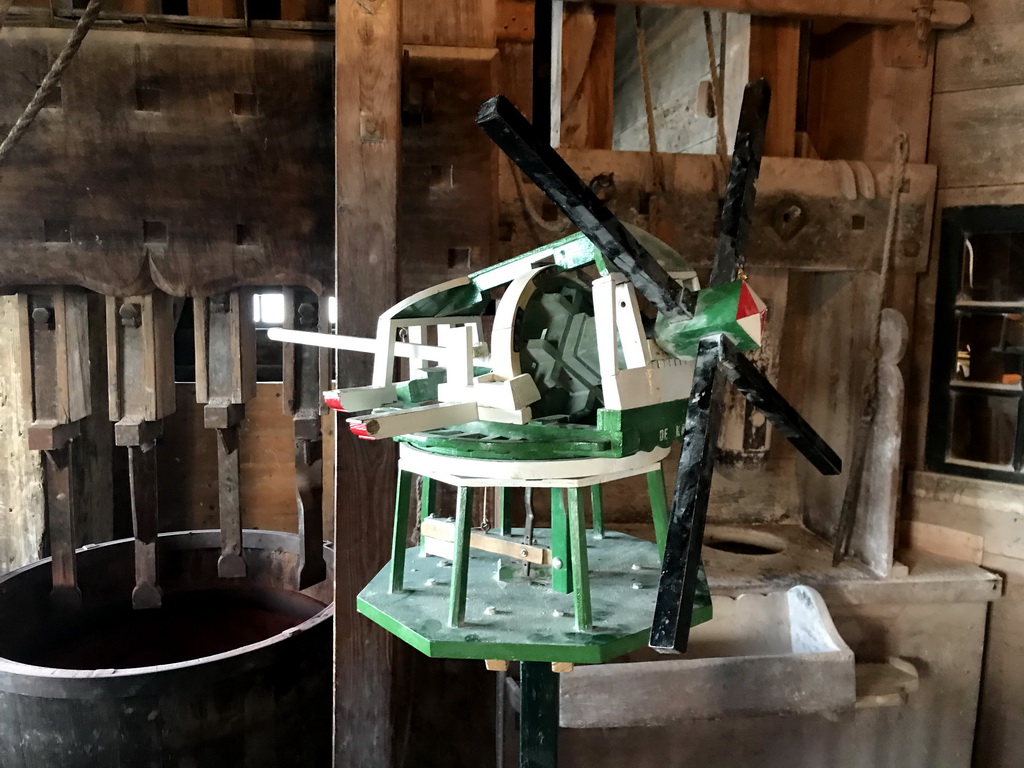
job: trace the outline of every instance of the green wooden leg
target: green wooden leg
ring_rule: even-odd
[[[552,564],[552,587],[555,591],[566,594],[572,592],[572,572],[566,510],[564,499],[564,489],[558,488],[551,488],[551,536],[552,558],[561,563],[561,568],[556,568]]]
[[[404,579],[406,548],[406,538],[408,523],[412,474],[407,471],[400,470],[397,485],[391,558],[390,567],[390,582],[389,591],[393,593],[402,591],[404,584]]]
[[[497,526],[503,536],[510,536],[512,532],[511,509],[511,488],[495,488],[496,517]]]
[[[589,631],[592,627],[591,598],[589,586],[588,552],[586,538],[586,523],[579,489],[571,487],[568,491],[568,517],[572,570],[574,589],[575,624],[578,631]]]
[[[436,498],[437,492],[436,483],[432,478],[421,476],[420,509],[419,513],[421,521],[432,515],[436,512]],[[426,542],[421,533],[420,540],[420,545],[421,555],[425,554],[426,548]]]
[[[665,553],[668,519],[667,502],[662,469],[660,468],[646,474],[656,540],[660,554],[663,558]]]
[[[595,534],[600,537],[604,536],[603,508],[603,497],[601,484],[596,484],[590,487],[592,515],[592,527]]]
[[[470,547],[469,548],[472,524],[472,489],[460,485],[458,489],[455,527],[454,554],[449,604],[449,626],[456,627],[461,626],[465,617]]]
[[[435,510],[436,487],[434,479],[423,476],[421,480],[420,519],[425,519],[434,514]]]

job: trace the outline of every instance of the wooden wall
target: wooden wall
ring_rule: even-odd
[[[297,532],[298,524],[295,490],[294,445],[292,416],[283,412],[281,383],[259,383],[256,398],[246,404],[246,418],[240,428],[240,492],[243,528]],[[180,383],[176,385],[176,411],[165,420],[164,435],[159,444],[159,482],[161,509],[161,531],[219,528],[216,431],[203,427],[203,405],[195,403],[195,385]],[[324,446],[324,511],[325,539],[333,539],[333,417],[323,418]]]
[[[915,451],[907,458],[917,471],[908,474],[903,514],[910,519],[954,527],[984,537],[982,565],[1004,575],[1005,595],[990,610],[974,765],[997,768],[1019,765],[1024,745],[1024,667],[1020,653],[1024,624],[1024,491],[1018,486],[939,476],[924,472],[923,455],[938,252],[936,235],[930,269],[920,288],[916,321],[918,335],[915,370],[909,395],[908,427]],[[975,20],[966,28],[939,36],[936,58],[929,161],[939,166],[938,218],[945,206],[1024,203],[1024,50],[1019,43],[1024,35],[1024,15],[1017,0],[976,0],[970,3]]]
[[[27,450],[26,430],[28,426],[28,416],[21,407],[22,389],[21,371],[14,365],[0,366],[0,574],[18,567],[39,558],[43,550],[45,525],[43,474],[40,454]],[[0,355],[6,360],[20,360],[18,349],[19,338],[16,296],[0,297]]]

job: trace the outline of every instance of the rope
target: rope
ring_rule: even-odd
[[[881,274],[883,288],[888,280],[892,252],[895,247],[898,233],[900,196],[906,175],[906,170],[909,154],[909,139],[907,134],[901,131],[897,135],[894,150],[892,185],[890,192],[890,203],[882,257]]]
[[[62,76],[74,58],[89,30],[98,17],[104,0],[90,0],[86,9],[80,18],[67,42],[22,114],[14,124],[0,146],[0,166],[27,131],[49,97],[58,86]]]
[[[853,456],[835,536],[833,556],[833,566],[838,565],[847,555],[852,536],[865,468],[867,448],[873,434],[877,410],[877,384],[878,366],[881,353],[881,330],[882,314],[881,309],[875,318],[870,359],[864,382],[864,408],[859,422]],[[879,277],[881,307],[886,306],[892,257],[899,229],[900,196],[905,179],[909,152],[909,140],[906,133],[898,132],[894,146],[893,168],[888,216]]]
[[[653,185],[655,191],[659,192],[664,189],[664,171],[661,158],[658,152],[656,134],[651,83],[646,38],[642,20],[642,6],[635,6],[635,14],[638,55],[644,98],[646,117],[646,124],[652,169]]]
[[[718,69],[714,47],[714,36],[712,27],[711,14],[704,10],[703,15],[706,42],[708,53],[712,95],[717,124],[716,143],[718,154],[722,160],[725,167],[728,168],[729,162],[724,117],[724,93],[723,82]]]
[[[519,170],[508,156],[506,155],[516,190],[517,197],[531,227],[535,225],[548,232],[559,235],[567,231],[571,226],[571,222],[565,220],[561,222],[554,223],[544,220],[542,214],[534,208],[523,188]],[[539,242],[544,243],[544,238],[533,228],[533,233]]]

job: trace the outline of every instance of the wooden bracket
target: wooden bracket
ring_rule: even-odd
[[[325,410],[321,393],[326,389],[329,360],[325,349],[303,345],[286,344],[283,351],[284,401],[285,411],[293,416],[295,450],[296,494],[300,540],[299,588],[303,589],[326,579],[326,565],[322,555],[323,535],[323,512],[322,443],[321,413]],[[327,304],[311,291],[299,288],[285,289],[285,328],[310,332],[328,330]]]
[[[255,330],[252,309],[252,290],[245,289],[194,300],[196,367],[196,396],[198,402],[204,403],[204,427],[217,430],[219,512],[221,532],[221,554],[218,560],[218,573],[221,578],[244,578],[247,573],[243,552],[242,519],[240,483],[239,427],[245,416],[245,403],[256,395],[256,367]]]

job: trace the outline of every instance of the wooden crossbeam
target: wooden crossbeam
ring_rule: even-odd
[[[851,22],[889,26],[916,22],[917,0],[709,0],[628,0],[609,0],[609,2],[633,5],[674,5],[730,12],[745,13],[758,16],[776,16],[798,18],[828,18]],[[934,29],[955,29],[964,25],[971,19],[971,10],[967,4],[953,0],[935,0],[929,22]]]
[[[550,565],[552,558],[550,549],[513,540],[509,537],[475,531],[470,534],[469,548],[512,558],[520,561],[541,565]],[[427,518],[421,522],[421,534],[427,542],[426,553],[451,558],[452,543],[455,539],[455,524],[451,521],[432,518]],[[433,540],[442,543],[437,547],[432,545]]]

